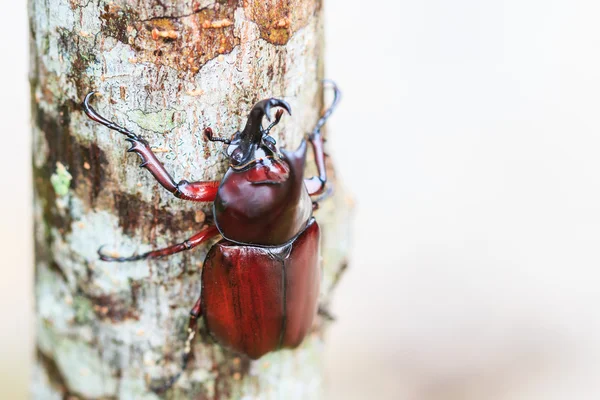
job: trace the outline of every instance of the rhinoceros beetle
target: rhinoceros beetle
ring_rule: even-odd
[[[212,246],[205,259],[201,279],[201,294],[191,311],[183,370],[186,365],[199,318],[203,317],[208,332],[212,338],[225,347],[254,359],[281,348],[295,348],[303,341],[317,312],[320,281],[319,251],[320,229],[312,214],[325,190],[327,179],[321,129],[338,103],[340,93],[334,82],[326,81],[334,90],[333,102],[294,152],[279,148],[268,132],[281,121],[284,109],[291,115],[291,108],[287,102],[274,98],[258,101],[251,110],[244,129],[235,133],[231,139],[215,137],[210,127],[203,132],[209,141],[225,143],[230,166],[221,181],[175,182],[142,137],[102,117],[89,103],[95,92],[88,93],[83,102],[83,109],[90,119],[124,135],[131,146],[128,151],[136,153],[142,158],[141,167],[146,168],[164,188],[180,199],[201,202],[213,202],[214,225],[207,226],[184,242],[131,257],[114,257],[98,251],[100,258],[105,261],[122,262],[162,257],[191,249],[220,234],[223,238]],[[303,178],[307,151],[307,140],[313,148],[318,176]],[[264,129],[262,123],[264,116],[271,122],[270,111],[278,108],[273,122]]]

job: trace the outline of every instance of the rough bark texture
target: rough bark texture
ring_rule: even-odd
[[[322,106],[322,13],[320,0],[195,0],[191,1],[159,0],[30,0],[31,48],[31,74],[36,234],[37,361],[31,390],[35,399],[154,399],[160,397],[149,390],[149,385],[178,372],[185,342],[188,313],[199,294],[202,263],[209,246],[159,260],[120,264],[100,262],[96,252],[101,244],[123,255],[179,242],[201,229],[204,220],[211,218],[210,204],[191,203],[176,199],[159,187],[147,172],[138,168],[139,158],[125,152],[127,144],[119,134],[88,121],[79,105],[85,94],[94,89],[104,95],[93,100],[98,111],[145,136],[176,179],[212,180],[220,178],[228,166],[218,144],[204,142],[201,131],[210,125],[218,135],[229,136],[242,126],[253,102],[272,95],[286,99],[293,106],[293,117],[286,117],[274,134],[279,144],[292,149],[315,124]],[[298,350],[273,353],[255,362],[228,353],[200,334],[189,367],[165,398],[264,399],[315,399],[322,396],[321,356],[324,320],[318,320],[312,333]],[[322,251],[324,268],[321,303],[325,303],[343,267],[346,244],[347,201],[337,188],[336,196],[325,202],[316,214],[323,231]]]

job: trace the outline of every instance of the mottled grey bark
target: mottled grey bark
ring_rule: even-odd
[[[204,142],[201,132],[208,125],[219,135],[228,136],[241,127],[252,104],[261,98],[275,96],[286,99],[293,107],[293,117],[286,117],[274,133],[280,145],[294,148],[317,120],[322,104],[323,19],[320,0],[223,0],[219,1],[131,0],[30,0],[31,46],[31,74],[36,235],[37,359],[32,387],[34,399],[84,398],[89,399],[157,399],[148,386],[178,372],[186,336],[187,315],[200,291],[200,271],[208,246],[164,259],[123,264],[99,262],[96,251],[101,244],[123,255],[181,241],[201,229],[204,220],[210,217],[210,205],[191,203],[176,199],[157,185],[147,172],[136,167],[140,159],[125,152],[127,145],[119,134],[90,122],[78,105],[89,90],[96,90],[104,95],[93,100],[99,112],[144,135],[176,179],[217,180],[228,167],[219,144]],[[324,321],[318,319],[312,333],[298,350],[276,352],[254,362],[229,354],[206,338],[198,336],[190,365],[166,398],[317,399],[322,391],[321,355]],[[324,202],[317,214],[323,233],[323,265],[322,300],[325,304],[345,261],[348,202],[336,185],[336,196]]]

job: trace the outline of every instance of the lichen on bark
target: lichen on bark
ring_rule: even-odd
[[[144,136],[176,179],[217,180],[228,167],[219,145],[204,142],[201,132],[206,125],[225,137],[241,127],[250,108],[258,99],[275,96],[285,99],[293,106],[293,117],[285,119],[274,134],[281,146],[295,147],[316,122],[322,106],[322,14],[320,2],[299,0],[272,3],[269,18],[288,18],[289,26],[269,24],[258,17],[263,3],[251,1],[177,1],[135,0],[108,1],[68,0],[29,0],[35,208],[37,359],[32,387],[33,398],[128,399],[155,399],[160,397],[149,389],[152,382],[159,382],[178,372],[185,342],[188,313],[200,291],[200,273],[208,245],[164,259],[123,264],[99,262],[96,251],[101,244],[118,253],[143,251],[183,240],[199,230],[211,216],[210,204],[192,204],[174,198],[137,167],[139,160],[125,152],[126,144],[120,135],[90,122],[81,111],[80,102],[91,89],[102,94],[94,100],[98,111]],[[201,329],[190,365],[166,398],[319,399],[322,390],[321,353],[324,322],[319,320],[303,345],[298,350],[275,352],[253,363],[213,344]],[[347,200],[336,183],[336,196],[325,202],[316,214],[323,231],[323,266],[322,302],[327,302],[345,259],[346,243]]]

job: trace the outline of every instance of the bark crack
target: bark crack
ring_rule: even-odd
[[[184,18],[193,16],[198,14],[209,9],[210,9],[211,6],[207,6],[199,9],[190,13],[183,14],[179,15],[169,16],[168,15],[162,16],[155,16],[148,18],[138,20],[141,22],[146,22],[160,20],[164,19],[171,20],[176,20]],[[160,5],[164,7],[164,6],[161,2]]]

